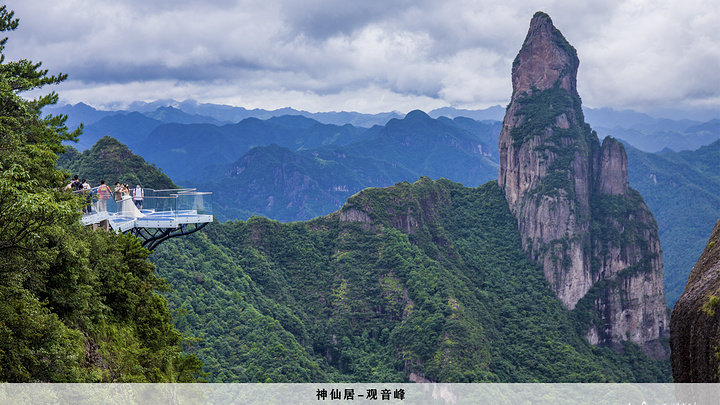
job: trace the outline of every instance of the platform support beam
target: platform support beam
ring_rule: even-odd
[[[125,232],[131,234],[143,240],[142,246],[152,251],[162,242],[171,238],[179,236],[183,236],[191,234],[205,227],[209,223],[207,222],[202,223],[182,224],[175,228],[143,228],[135,227]]]

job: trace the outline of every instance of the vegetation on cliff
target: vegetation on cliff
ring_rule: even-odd
[[[87,230],[79,224],[81,202],[73,194],[62,191],[68,174],[56,169],[57,154],[63,151],[62,141],[76,139],[80,131],[68,132],[64,116],[40,116],[41,107],[58,101],[55,92],[29,101],[21,93],[64,81],[66,75],[50,76],[36,63],[25,60],[10,62],[0,62],[0,235],[0,358],[0,382],[150,382],[195,381],[202,365],[194,355],[182,355],[183,336],[174,328],[166,302],[156,291],[165,289],[165,283],[154,275],[154,265],[146,261],[148,251],[141,248],[137,238]],[[0,32],[17,28],[18,20],[3,5],[0,9]],[[0,52],[5,44],[5,39],[0,42]]]
[[[623,353],[590,345],[578,331],[576,318],[554,296],[539,267],[525,257],[515,221],[495,181],[473,189],[448,181],[422,178],[414,184],[401,183],[386,189],[367,189],[349,199],[341,211],[311,221],[285,224],[259,217],[244,221],[215,223],[194,235],[165,242],[152,254],[160,275],[166,278],[173,290],[165,294],[181,331],[199,339],[190,350],[201,358],[212,382],[298,382],[319,381],[406,382],[411,373],[438,382],[545,382],[670,381],[668,361],[651,361],[638,347],[628,342]]]
[[[579,61],[575,52],[546,14],[538,12],[533,18],[526,37],[512,68],[513,95],[507,110],[499,140],[500,159],[499,184],[517,221],[526,252],[542,266],[544,274],[557,296],[567,308],[572,309],[583,300],[576,320],[586,320],[585,335],[592,343],[621,347],[627,339],[633,341],[657,358],[666,357],[667,315],[664,295],[659,240],[656,223],[639,194],[628,187],[627,157],[621,144],[609,136],[600,146],[597,135],[585,122],[576,83]]]

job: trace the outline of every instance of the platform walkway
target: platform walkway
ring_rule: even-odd
[[[211,192],[199,192],[194,189],[183,189],[155,190],[147,188],[143,188],[143,197],[141,206],[136,205],[132,195],[125,195],[121,201],[114,201],[113,195],[102,192],[98,193],[98,187],[88,190],[73,191],[85,199],[86,204],[81,222],[87,226],[91,226],[95,229],[99,227],[121,233],[132,233],[143,240],[143,246],[153,249],[161,242],[175,236],[187,235],[198,230],[213,221]],[[131,194],[135,189],[130,189]]]

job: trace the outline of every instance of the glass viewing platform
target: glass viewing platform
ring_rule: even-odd
[[[98,192],[99,186],[88,190],[73,191],[85,199],[84,213],[81,222],[87,226],[100,227],[120,233],[130,232],[144,240],[143,246],[147,246],[151,250],[164,240],[174,236],[186,235],[200,229],[208,223],[213,222],[212,203],[212,192],[199,192],[194,189],[179,189],[157,190],[143,188],[142,200],[135,200],[133,195],[135,188],[130,188],[130,194],[125,194],[119,202],[114,199],[114,193],[105,191]]]

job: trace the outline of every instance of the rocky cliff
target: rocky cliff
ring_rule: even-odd
[[[542,264],[546,278],[563,304],[588,320],[587,339],[594,344],[616,345],[627,339],[637,343],[656,356],[665,356],[659,340],[667,334],[668,323],[664,298],[662,262],[656,223],[640,195],[628,186],[627,159],[623,146],[613,138],[606,138],[601,145],[595,132],[585,123],[576,84],[579,61],[576,51],[553,25],[549,15],[539,12],[532,19],[526,39],[512,66],[513,94],[505,116],[499,140],[500,167],[498,183],[504,191],[511,211],[517,219],[523,246],[530,257]]]
[[[720,294],[720,220],[715,226],[706,248],[691,271],[685,290],[673,309],[670,325],[670,336],[671,358],[674,383],[720,383],[720,317],[717,313]]]

